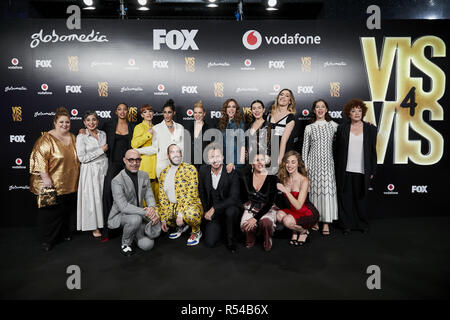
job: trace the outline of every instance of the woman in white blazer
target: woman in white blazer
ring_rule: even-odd
[[[159,178],[161,171],[170,164],[167,152],[168,145],[177,144],[181,149],[183,153],[184,149],[184,128],[181,124],[177,123],[173,120],[175,113],[174,101],[170,99],[163,105],[163,114],[164,120],[153,127],[154,134],[153,135],[152,146],[135,149],[141,154],[148,155],[157,154],[156,174],[158,179]]]

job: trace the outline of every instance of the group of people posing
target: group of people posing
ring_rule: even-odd
[[[170,99],[162,106],[163,120],[157,124],[152,123],[154,111],[151,105],[145,105],[140,108],[142,122],[135,126],[128,121],[128,106],[123,103],[118,104],[115,111],[117,119],[106,123],[99,129],[99,121],[95,112],[86,112],[83,117],[84,128],[76,136],[70,132],[70,116],[66,109],[58,108],[54,117],[54,128],[41,136],[34,145],[30,159],[30,190],[37,195],[45,188],[54,187],[57,191],[57,205],[39,208],[39,224],[43,250],[50,251],[59,240],[71,240],[71,216],[76,216],[77,231],[91,231],[94,237],[106,243],[116,230],[122,230],[121,252],[128,256],[135,252],[134,242],[142,250],[152,250],[156,238],[163,232],[171,239],[177,239],[190,228],[191,234],[187,241],[188,246],[197,245],[204,234],[204,242],[209,247],[215,247],[222,240],[231,252],[236,252],[239,228],[245,237],[245,246],[250,249],[261,236],[264,250],[271,251],[273,232],[284,227],[291,231],[290,246],[302,246],[311,240],[310,231],[315,230],[326,236],[330,234],[330,224],[338,222],[345,235],[353,230],[368,231],[368,221],[366,205],[367,191],[376,171],[376,127],[363,120],[368,108],[362,100],[352,99],[344,107],[345,121],[339,125],[330,119],[328,103],[322,99],[313,101],[310,124],[305,127],[302,146],[296,143],[295,98],[290,89],[282,89],[267,115],[263,101],[255,100],[250,104],[251,118],[248,124],[236,99],[229,99],[224,102],[217,128],[210,128],[204,120],[206,112],[200,100],[194,106],[194,120],[187,129],[174,121],[175,109],[174,101]]]

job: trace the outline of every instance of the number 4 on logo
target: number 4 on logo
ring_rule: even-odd
[[[415,112],[415,108],[417,107],[417,103],[415,101],[415,87],[412,87],[406,96],[401,103],[400,106],[404,108],[410,108],[410,116],[414,116]]]

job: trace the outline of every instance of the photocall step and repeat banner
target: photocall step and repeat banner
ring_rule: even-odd
[[[217,122],[223,102],[229,98],[235,98],[242,108],[247,108],[254,99],[263,100],[268,111],[280,89],[288,88],[293,91],[296,101],[297,131],[301,138],[313,101],[321,97],[328,102],[332,119],[340,124],[343,120],[342,108],[350,98],[362,98],[370,108],[365,119],[378,127],[378,171],[370,192],[371,217],[405,217],[447,214],[449,173],[445,143],[449,136],[449,124],[444,112],[449,103],[446,87],[446,75],[450,72],[447,54],[450,22],[443,20],[382,21],[381,30],[368,30],[364,21],[171,21],[82,20],[80,30],[68,30],[65,20],[25,20],[14,22],[1,22],[1,141],[3,178],[1,182],[2,198],[1,226],[36,226],[36,200],[29,190],[29,156],[34,143],[43,132],[51,129],[54,112],[57,107],[66,107],[71,113],[72,132],[76,134],[82,126],[82,115],[87,110],[96,110],[101,122],[114,120],[114,107],[121,101],[131,106],[130,121],[140,122],[139,106],[149,103],[157,111],[154,123],[161,121],[161,107],[168,98],[174,99],[176,106],[176,121],[185,124],[193,119],[193,104],[201,99],[207,110],[206,121],[213,125]]]

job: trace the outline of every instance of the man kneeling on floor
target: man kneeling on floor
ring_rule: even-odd
[[[122,226],[123,232],[121,250],[124,255],[129,256],[134,253],[132,246],[134,239],[139,248],[146,251],[151,250],[154,245],[154,239],[160,235],[161,229],[161,225],[159,216],[155,209],[155,199],[151,188],[148,174],[144,171],[139,170],[141,160],[140,155],[136,150],[131,149],[126,152],[124,159],[125,167],[111,182],[111,187],[114,201],[109,216],[108,223],[109,229],[116,229]],[[143,208],[143,198],[147,206]]]
[[[192,233],[187,242],[187,246],[193,246],[198,244],[202,235],[200,228],[201,221],[203,214],[203,208],[198,193],[198,176],[196,168],[192,165],[182,162],[182,153],[180,147],[175,144],[170,144],[167,151],[170,163],[161,173],[159,179],[160,184],[158,212],[161,218],[161,229],[165,232],[169,232],[169,227],[177,228],[169,234],[169,239],[176,239],[190,227],[192,228]]]

